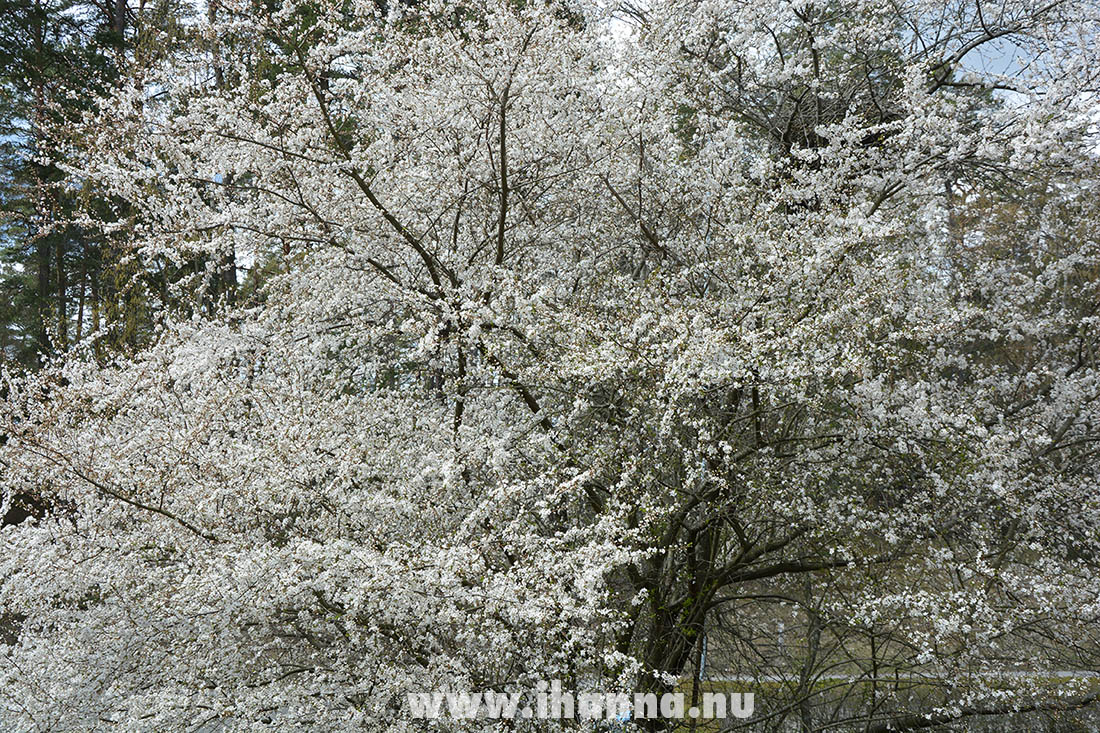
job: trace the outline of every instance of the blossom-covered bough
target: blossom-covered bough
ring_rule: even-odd
[[[1100,8],[1094,0],[976,2],[936,0],[673,0],[645,5],[499,0],[380,6],[366,0],[265,3],[222,2],[199,28],[204,49],[140,71],[73,134],[72,176],[125,202],[108,226],[144,271],[190,266],[195,276],[147,295],[163,309],[155,339],[138,353],[105,361],[83,346],[33,376],[5,375],[0,408],[0,498],[31,497],[51,510],[0,531],[0,720],[18,729],[424,730],[405,707],[405,691],[531,689],[539,679],[625,690],[667,690],[697,669],[706,635],[708,670],[759,696],[755,719],[729,722],[765,730],[896,730],[1019,710],[1060,712],[1090,704],[1095,689],[1083,673],[1100,670],[1098,311],[1100,296],[1095,123]],[[207,298],[232,262],[268,277],[235,300]],[[501,727],[503,723],[443,720],[435,728]]]

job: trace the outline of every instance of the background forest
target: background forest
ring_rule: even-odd
[[[90,337],[99,358],[115,352],[129,353],[147,343],[157,316],[179,304],[169,296],[170,287],[207,268],[207,262],[194,261],[178,266],[129,258],[124,243],[134,217],[123,201],[107,196],[60,166],[82,142],[72,136],[72,125],[94,109],[95,100],[118,87],[126,76],[169,55],[194,55],[213,72],[208,46],[196,28],[197,13],[217,14],[217,3],[201,8],[182,2],[119,2],[4,2],[0,9],[0,67],[2,71],[0,180],[3,217],[0,221],[0,362],[32,368]],[[206,305],[236,297],[238,272],[234,266],[223,264],[221,281],[210,288]],[[259,276],[262,264],[248,270]]]

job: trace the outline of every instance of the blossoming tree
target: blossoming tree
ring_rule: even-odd
[[[143,69],[72,133],[71,175],[125,203],[126,218],[102,224],[126,240],[137,271],[175,268],[192,274],[149,294],[162,304],[157,336],[146,349],[105,362],[81,346],[35,375],[6,375],[0,417],[0,497],[33,496],[48,512],[0,531],[0,711],[26,729],[420,730],[403,703],[409,689],[525,690],[548,678],[620,689],[666,690],[699,668],[703,637],[745,688],[771,681],[752,726],[868,730],[922,727],[999,711],[1071,709],[1094,699],[1078,672],[1099,669],[1100,557],[1097,177],[1094,133],[1100,9],[1094,0],[976,2],[936,0],[673,0],[650,5],[488,0],[383,6],[365,1],[230,2],[200,24],[201,49]],[[226,266],[270,273],[246,298],[213,300]]]

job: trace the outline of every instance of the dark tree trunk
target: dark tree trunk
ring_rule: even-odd
[[[61,349],[68,345],[68,314],[67,291],[68,285],[64,260],[65,254],[65,247],[64,240],[59,240],[55,248],[56,257],[57,313],[57,321],[58,343]]]

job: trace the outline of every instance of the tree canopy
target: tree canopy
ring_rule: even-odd
[[[965,721],[992,712],[1077,709],[1094,698],[1078,671],[1100,670],[1095,628],[1100,607],[1100,388],[1096,104],[1100,7],[1094,0],[974,2],[970,0],[672,0],[645,5],[547,0],[406,3],[219,0],[179,32],[189,40],[130,51],[84,113],[58,121],[51,164],[86,203],[70,220],[108,247],[122,307],[141,310],[143,338],[112,339],[104,330],[59,344],[41,369],[4,371],[0,397],[0,516],[19,495],[42,510],[0,531],[0,713],[27,729],[418,730],[403,703],[409,689],[532,689],[540,679],[661,692],[699,668],[703,637],[737,681],[764,686],[757,730],[884,730]],[[547,730],[551,721],[515,721],[515,729]]]

